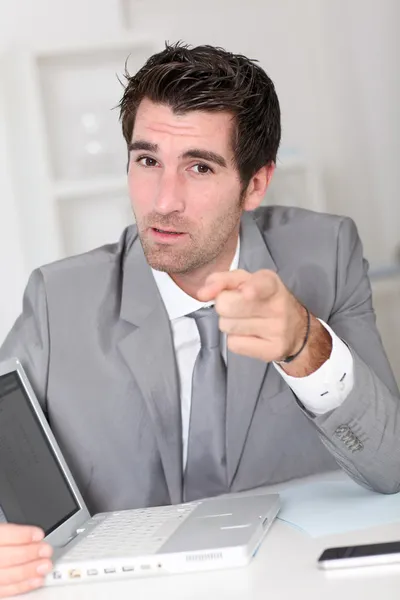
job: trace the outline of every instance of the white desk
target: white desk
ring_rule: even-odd
[[[269,600],[337,600],[341,598],[353,598],[357,600],[400,600],[400,564],[391,566],[342,570],[330,573],[317,570],[316,559],[325,547],[400,539],[400,523],[361,531],[315,539],[277,520],[271,528],[257,555],[248,567],[230,570],[151,578],[95,584],[82,584],[43,589],[28,596],[35,600],[111,600]],[[272,491],[283,489],[283,485],[267,488]],[[324,477],[314,477],[309,480],[320,480]],[[337,478],[343,477],[338,473]]]

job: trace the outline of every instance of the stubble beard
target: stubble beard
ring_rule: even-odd
[[[187,274],[215,261],[222,253],[229,239],[238,228],[242,211],[241,202],[227,214],[221,215],[214,223],[211,230],[208,234],[199,229],[194,233],[187,233],[188,239],[182,248],[152,243],[148,237],[148,224],[138,224],[139,235],[145,256],[148,263],[153,269],[166,272],[170,274]],[[179,231],[179,223],[173,223],[171,218],[168,225]],[[156,221],[159,227],[168,226],[165,219]]]

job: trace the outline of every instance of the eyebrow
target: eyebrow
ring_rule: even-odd
[[[223,156],[220,155],[211,151],[204,150],[195,148],[185,151],[181,158],[192,158],[204,160],[215,163],[221,167],[226,168],[227,164]]]
[[[128,145],[128,150],[131,151],[135,151],[140,150],[145,151],[152,152],[156,153],[158,150],[158,145],[142,140],[136,140],[138,141],[133,142]]]
[[[179,157],[184,159],[191,158],[205,160],[209,162],[213,162],[223,168],[227,168],[227,163],[224,157],[214,152],[197,148],[192,148],[187,150]],[[157,144],[150,143],[144,140],[137,140],[137,141],[130,143],[128,147],[129,151],[146,151],[150,152],[157,153],[159,149]]]

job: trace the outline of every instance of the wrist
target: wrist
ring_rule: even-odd
[[[300,324],[299,329],[299,333],[296,337],[296,341],[292,345],[292,346],[286,354],[285,357],[275,362],[287,364],[292,362],[297,359],[300,355],[305,349],[307,345],[310,334],[311,319],[311,315],[307,307],[300,305],[301,312],[303,313]]]
[[[278,363],[281,368],[289,375],[295,377],[304,377],[313,373],[321,367],[330,357],[332,349],[332,339],[330,334],[323,326],[318,319],[311,314],[310,317],[310,330],[308,340],[306,345],[300,354],[291,363]]]

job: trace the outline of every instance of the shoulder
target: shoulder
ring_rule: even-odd
[[[300,232],[303,230],[316,230],[323,229],[337,235],[338,230],[344,222],[353,223],[350,218],[338,215],[320,212],[289,206],[276,206],[263,206],[254,211],[253,216],[261,232],[268,235],[279,230],[280,233],[285,233],[285,230],[291,230],[295,229]]]
[[[294,207],[275,206],[259,207],[252,215],[271,253],[278,259],[281,254],[285,257],[302,255],[303,259],[308,255],[315,257],[317,254],[322,261],[337,254],[339,250],[346,248],[350,251],[352,246],[359,241],[357,229],[351,218],[344,216],[313,211]]]
[[[38,271],[42,284],[40,288],[34,293],[41,296],[41,304],[45,303],[47,308],[47,316],[53,336],[63,339],[65,323],[70,323],[69,335],[73,335],[73,330],[97,327],[98,321],[108,315],[110,319],[119,314],[126,259],[135,245],[138,238],[136,226],[129,226],[123,231],[119,241],[97,248],[86,253],[66,258],[41,267]]]
[[[104,245],[82,254],[76,255],[59,260],[43,266],[39,270],[43,278],[45,285],[49,285],[53,286],[61,283],[65,285],[69,284],[80,285],[87,287],[92,285],[94,281],[100,281],[111,274],[122,270],[125,259],[129,252],[137,237],[137,229],[135,224],[124,229],[120,238],[117,242]]]
[[[328,322],[332,308],[337,298],[348,289],[348,285],[357,285],[361,280],[365,280],[365,265],[361,243],[354,222],[347,217],[316,212],[289,207],[270,206],[255,211],[253,216],[272,260],[281,279],[297,298],[308,306],[313,313]]]

